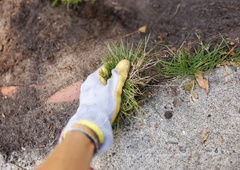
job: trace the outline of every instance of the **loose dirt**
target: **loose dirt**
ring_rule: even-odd
[[[10,97],[0,93],[0,153],[5,156],[5,160],[14,163],[11,154],[23,150],[39,149],[44,156],[56,142],[61,130],[69,118],[76,110],[78,102],[54,103],[47,104],[46,100],[56,92],[65,87],[84,78],[100,66],[102,54],[106,52],[106,43],[117,41],[123,36],[136,30],[144,24],[148,25],[147,34],[135,34],[126,38],[133,40],[141,39],[151,33],[151,40],[177,45],[181,44],[188,35],[190,41],[196,40],[195,32],[206,41],[218,39],[220,34],[232,41],[238,41],[240,36],[240,0],[232,0],[228,1],[222,0],[199,0],[195,1],[187,0],[174,0],[170,2],[166,0],[140,0],[136,1],[132,0],[109,0],[97,1],[93,4],[89,3],[84,4],[74,9],[64,6],[52,7],[50,1],[44,0],[30,0],[26,1],[0,0],[0,88],[11,86],[17,87],[16,94]]]

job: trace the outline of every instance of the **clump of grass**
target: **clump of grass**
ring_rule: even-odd
[[[240,56],[240,52],[236,50],[236,53],[234,53],[235,47],[229,45],[223,37],[222,40],[219,44],[215,45],[213,45],[210,43],[203,43],[199,37],[199,44],[197,48],[192,47],[194,48],[188,47],[187,49],[183,47],[184,43],[181,46],[177,51],[172,51],[167,45],[166,47],[170,55],[166,56],[161,56],[159,60],[158,68],[159,72],[163,77],[167,78],[171,78],[179,76],[181,77],[185,77],[190,75],[194,75],[197,71],[206,72],[208,73],[219,64],[224,60],[239,61]]]
[[[57,4],[61,2],[63,4],[68,6],[72,5],[74,8],[78,6],[80,4],[81,4],[85,2],[89,2],[89,1],[93,3],[94,2],[96,1],[94,0],[53,0],[52,2],[52,6],[56,6]]]
[[[219,64],[224,61],[234,61],[232,62],[240,61],[240,50],[235,50],[236,46],[230,46],[222,37],[222,41],[218,45],[213,45],[210,43],[204,43],[199,39],[199,43],[196,48],[192,47],[184,48],[184,42],[177,51],[173,51],[167,45],[165,50],[163,49],[157,52],[154,51],[155,47],[148,50],[147,47],[149,37],[136,45],[129,43],[125,44],[121,41],[119,45],[113,44],[108,45],[109,52],[103,57],[103,63],[108,72],[101,72],[101,76],[108,80],[112,76],[111,72],[122,59],[126,59],[130,61],[131,67],[128,78],[123,88],[122,101],[118,116],[115,121],[118,128],[124,118],[130,118],[134,116],[134,110],[138,113],[144,112],[139,103],[141,101],[146,99],[149,101],[145,96],[144,86],[151,86],[151,81],[153,77],[164,78],[171,78],[179,76],[184,77],[194,74],[199,71],[205,72],[209,72]],[[148,71],[157,67],[158,72],[157,75],[153,75]],[[162,56],[156,55],[166,50],[171,55]]]
[[[135,46],[134,44],[128,43],[125,44],[121,41],[119,45],[113,44],[108,45],[108,52],[103,58],[103,63],[109,73],[101,73],[104,78],[107,79],[111,77],[111,70],[115,68],[119,61],[126,59],[130,61],[131,65],[129,75],[127,79],[123,88],[122,99],[120,110],[117,118],[116,119],[117,126],[121,125],[121,121],[124,117],[129,118],[133,116],[134,110],[138,113],[144,112],[139,103],[140,100],[143,99],[143,87],[151,81],[152,77],[144,73],[147,72],[145,71],[156,65],[156,59],[154,62],[153,55],[154,57],[153,48],[149,50],[147,48],[148,41],[148,37],[145,41],[141,41]]]

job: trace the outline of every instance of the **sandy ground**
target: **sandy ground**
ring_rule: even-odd
[[[240,0],[194,0],[172,0],[170,4],[168,0],[100,0],[93,4],[87,3],[72,9],[65,6],[52,7],[49,0],[17,0],[0,0],[0,155],[0,169],[33,169],[56,144],[61,130],[77,108],[78,102],[79,88],[83,80],[101,64],[101,58],[107,50],[106,43],[118,41],[128,34],[132,35],[123,39],[136,42],[151,33],[150,41],[169,44],[175,47],[183,42],[185,38],[189,36],[188,42],[189,46],[196,41],[195,33],[201,36],[204,41],[216,42],[219,37],[219,33],[231,42],[239,43]],[[210,92],[208,97],[202,89],[195,88],[200,97],[195,103],[189,102],[189,93],[181,90],[182,82],[174,81],[158,87],[154,87],[157,95],[151,100],[162,115],[160,117],[147,102],[144,106],[148,114],[141,116],[131,122],[127,122],[116,137],[114,144],[111,151],[93,160],[93,166],[97,169],[150,169],[153,165],[152,169],[186,169],[234,169],[238,167],[239,146],[238,142],[239,126],[238,122],[239,116],[239,70],[232,70],[228,68],[222,68],[214,71],[209,77],[210,85]],[[146,34],[136,32],[144,23],[148,25]],[[166,120],[163,115],[165,111],[173,111],[173,118]],[[205,143],[201,145],[201,141],[205,133],[209,133],[209,137]]]
[[[194,90],[200,97],[194,102],[191,102],[189,92],[184,91],[180,86],[190,80],[173,80],[156,88],[156,96],[152,99],[152,103],[160,114],[159,115],[148,102],[143,107],[147,110],[147,114],[138,117],[131,122],[126,122],[118,134],[115,134],[115,140],[113,146],[109,151],[102,155],[93,159],[92,165],[96,170],[109,169],[107,170],[118,169],[122,170],[129,169],[206,169],[223,170],[238,169],[240,166],[240,142],[240,105],[239,101],[240,95],[240,68],[223,67],[214,70],[211,74],[206,77],[209,81],[210,85],[210,92],[207,96],[204,90],[196,86]],[[1,156],[0,159],[0,165],[1,169],[19,169],[19,166],[23,166],[29,169],[33,169],[35,165],[29,165],[28,162],[35,160],[37,165],[42,160],[42,155],[36,151],[25,153],[22,148],[22,157],[18,157],[18,164],[5,164]],[[170,119],[166,119],[163,114],[167,111],[172,111],[174,116]],[[202,140],[206,134],[210,134],[207,139],[203,144]]]

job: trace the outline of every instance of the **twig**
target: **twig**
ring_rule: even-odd
[[[134,34],[138,33],[138,29],[137,31],[132,32],[123,36],[122,38],[125,38]]]
[[[21,166],[13,163],[8,163],[11,164],[21,169],[21,170],[25,170],[26,169]]]
[[[181,4],[179,3],[177,6],[176,10],[172,17],[174,17],[177,13]]]

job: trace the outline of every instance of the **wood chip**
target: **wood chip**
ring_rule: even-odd
[[[6,117],[4,113],[2,113],[2,117],[5,118]]]
[[[141,27],[138,29],[140,31],[138,32],[145,33],[147,29],[147,24],[145,24],[145,25]]]
[[[205,143],[209,136],[209,135],[208,131],[203,138],[202,141],[202,143]]]

